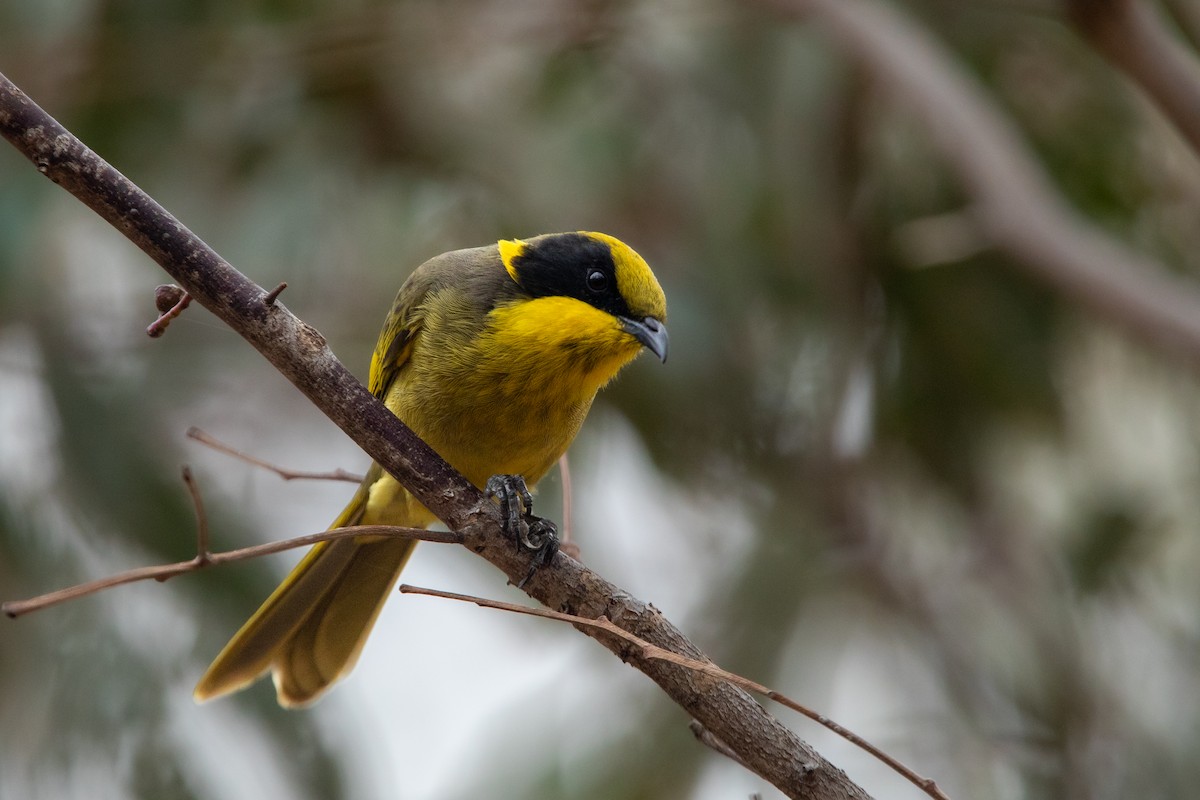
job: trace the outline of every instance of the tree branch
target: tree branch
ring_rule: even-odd
[[[1155,8],[1141,0],[1067,0],[1067,10],[1075,25],[1097,50],[1138,85],[1158,106],[1174,124],[1196,153],[1200,155],[1200,65],[1194,53],[1173,36]]]
[[[1149,344],[1200,364],[1200,286],[1193,280],[1170,274],[1159,264],[1115,240],[1066,205],[1023,143],[1021,135],[965,71],[956,67],[940,45],[893,6],[869,0],[759,0],[789,17],[818,17],[841,45],[881,83],[893,88],[924,121],[928,133],[976,203],[972,211],[990,242],[1010,255],[1014,266]]]
[[[516,583],[528,570],[528,557],[517,553],[500,532],[498,509],[382,405],[337,361],[318,332],[291,314],[281,302],[267,303],[268,293],[237,271],[159,205],[57,123],[5,77],[0,74],[0,133],[49,177],[106,219],[165,269],[188,294],[246,339],[365,451],[463,539],[464,546],[490,561]],[[723,679],[697,674],[677,664],[649,658],[607,632],[588,631],[590,635],[655,681],[671,698],[729,746],[754,771],[792,798],[865,798],[867,794],[767,712],[750,695]],[[560,552],[549,567],[538,570],[523,589],[544,605],[591,618],[605,616],[643,641],[690,658],[703,659],[703,654],[657,611]]]

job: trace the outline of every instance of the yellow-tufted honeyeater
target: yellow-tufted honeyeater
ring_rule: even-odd
[[[482,488],[496,475],[520,476],[532,487],[563,454],[579,430],[597,392],[645,347],[665,361],[668,343],[664,294],[645,260],[621,241],[602,233],[580,232],[545,235],[443,254],[424,263],[405,281],[385,322],[371,360],[368,389],[471,482]],[[416,542],[367,536],[317,544],[227,644],[195,687],[198,702],[243,688],[271,670],[281,706],[309,704],[352,669],[379,612]],[[373,463],[355,495],[331,528],[371,523],[425,528],[436,518],[380,467]]]

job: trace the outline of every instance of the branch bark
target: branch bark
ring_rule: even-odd
[[[1195,280],[1170,274],[1158,263],[1120,243],[1067,206],[1022,141],[1021,134],[936,41],[893,6],[871,0],[759,0],[787,17],[817,18],[845,50],[877,80],[895,90],[923,120],[928,133],[975,203],[972,212],[990,242],[1010,255],[1013,266],[1150,345],[1200,364],[1200,287]]]
[[[528,557],[518,554],[500,532],[498,509],[371,395],[332,354],[321,335],[277,302],[266,302],[269,293],[242,275],[158,204],[56,122],[4,76],[0,74],[0,133],[46,175],[99,214],[157,262],[190,295],[243,337],[361,447],[464,539],[464,546],[490,561],[516,583],[528,569]],[[750,695],[726,681],[660,660],[650,659],[615,636],[601,631],[585,632],[656,682],[675,702],[728,745],[754,771],[790,797],[828,800],[869,796],[765,710]],[[525,591],[543,605],[588,618],[608,617],[614,624],[653,645],[694,659],[707,660],[699,650],[656,610],[562,553],[525,583]]]

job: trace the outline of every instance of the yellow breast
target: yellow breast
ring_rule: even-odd
[[[481,487],[492,474],[521,474],[532,485],[560,458],[576,435],[597,391],[640,351],[640,344],[623,331],[617,318],[578,300],[555,296],[512,302],[491,311],[482,329],[468,334],[450,318],[428,315],[410,357],[386,398],[387,405],[468,479]]]

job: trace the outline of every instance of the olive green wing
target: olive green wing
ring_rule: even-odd
[[[414,341],[422,326],[421,304],[428,290],[429,282],[417,271],[400,289],[382,329],[371,359],[368,387],[372,394],[381,399],[385,397],[399,371],[409,358]]]
[[[372,357],[368,386],[373,395],[383,399],[412,353],[413,344],[425,325],[426,300],[435,295],[441,298],[441,310],[437,315],[443,326],[449,321],[465,340],[482,328],[489,311],[500,302],[517,297],[523,291],[510,277],[502,263],[497,244],[446,253],[431,259],[418,267],[401,288],[384,325]]]

